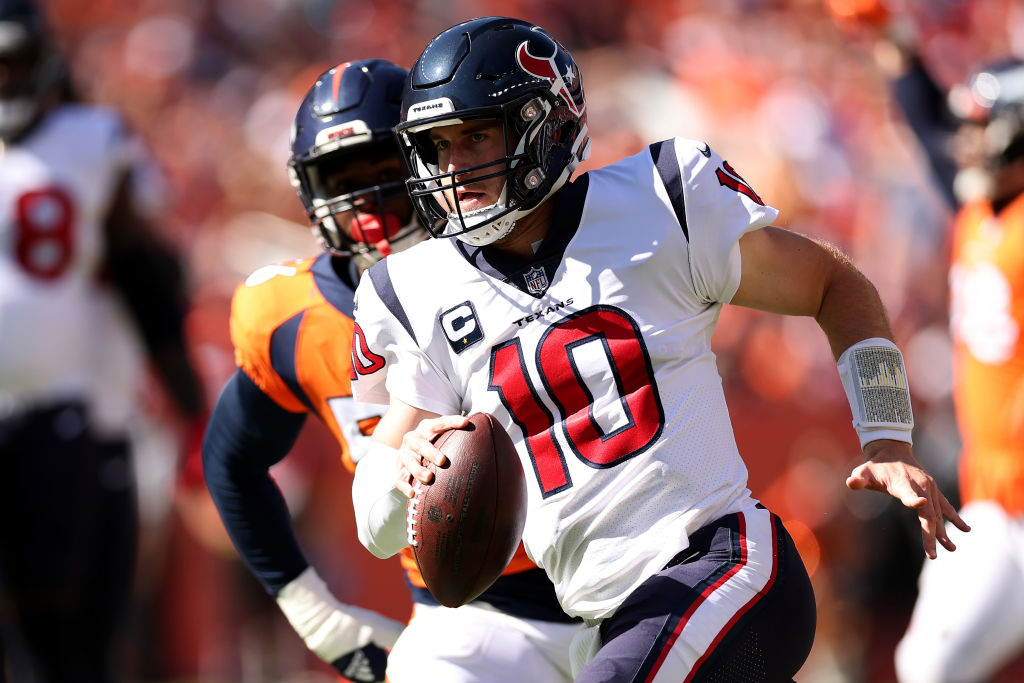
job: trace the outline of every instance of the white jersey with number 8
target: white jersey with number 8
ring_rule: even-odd
[[[102,336],[95,319],[94,305],[104,250],[104,222],[126,169],[133,162],[136,148],[124,131],[122,119],[112,110],[95,106],[67,105],[52,112],[26,138],[0,150],[0,398],[16,408],[59,401],[83,395],[89,389],[96,350],[89,346]]]

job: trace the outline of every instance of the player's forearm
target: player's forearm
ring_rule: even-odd
[[[837,361],[837,369],[851,408],[853,424],[862,448],[880,440],[899,441],[911,444],[914,424],[907,374],[902,354],[894,342],[884,307],[873,285],[847,261],[841,266],[825,292],[817,320],[825,332]]]
[[[272,596],[307,568],[308,564],[296,540],[285,501],[269,474],[269,468],[288,453],[303,422],[303,416],[286,412],[277,406],[240,371],[227,383],[211,415],[203,445],[203,470],[207,485],[225,526],[236,548],[248,567]]]
[[[353,483],[353,504],[359,540],[375,556],[383,559],[396,554],[408,545],[406,525],[407,498],[393,486],[398,467],[397,450],[379,442],[373,442],[369,450],[356,467]]]
[[[815,317],[828,339],[834,358],[838,359],[844,352],[856,343],[868,338],[882,338],[892,340],[893,336],[885,309],[874,285],[841,254],[835,250],[836,263],[822,290],[821,303]]]

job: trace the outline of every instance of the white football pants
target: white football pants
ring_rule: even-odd
[[[387,676],[389,683],[422,683],[426,681],[442,681],[446,683],[474,683],[571,682],[570,645],[574,636],[582,629],[582,624],[569,624],[517,618],[487,607],[472,604],[453,609],[415,603],[411,620],[397,641],[388,658]]]
[[[996,503],[975,502],[964,506],[960,514],[973,530],[964,534],[947,523],[947,531],[958,549],[952,553],[941,552],[936,560],[925,559],[919,582],[920,591],[908,629],[896,650],[896,669],[900,683],[962,683],[985,680],[1024,647],[1024,518],[1010,518]]]

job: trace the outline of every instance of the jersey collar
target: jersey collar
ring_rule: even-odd
[[[329,253],[324,253],[316,258],[311,268],[315,284],[326,301],[339,311],[349,318],[353,317],[354,301],[354,264],[348,259],[333,256]],[[332,263],[332,259],[338,259],[341,263]],[[336,265],[343,272],[337,272]],[[349,277],[343,277],[342,273],[346,274]]]
[[[533,258],[528,260],[501,251],[492,246],[474,247],[456,239],[451,240],[460,253],[471,265],[490,277],[500,280],[536,298],[542,297],[553,279],[568,245],[579,229],[589,183],[589,174],[584,174],[573,182],[566,185],[554,195],[555,208],[552,217],[552,225]]]

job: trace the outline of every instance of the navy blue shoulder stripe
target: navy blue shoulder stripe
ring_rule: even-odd
[[[396,318],[400,322],[417,346],[419,345],[410,322],[395,292],[388,268],[388,260],[384,259],[373,265],[368,272],[370,278],[379,297],[387,308]]]
[[[292,392],[307,408],[311,412],[316,412],[311,401],[305,393],[298,381],[296,363],[296,353],[298,332],[304,315],[304,310],[287,320],[272,333],[270,341],[270,359],[272,367],[283,380]]]
[[[354,298],[353,290],[335,271],[331,259],[336,258],[329,253],[324,253],[315,260],[311,268],[315,284],[329,304],[349,318],[353,318]]]
[[[649,150],[657,170],[665,186],[678,222],[687,241],[689,241],[688,228],[683,197],[681,172],[672,140],[666,140],[649,145]]]

